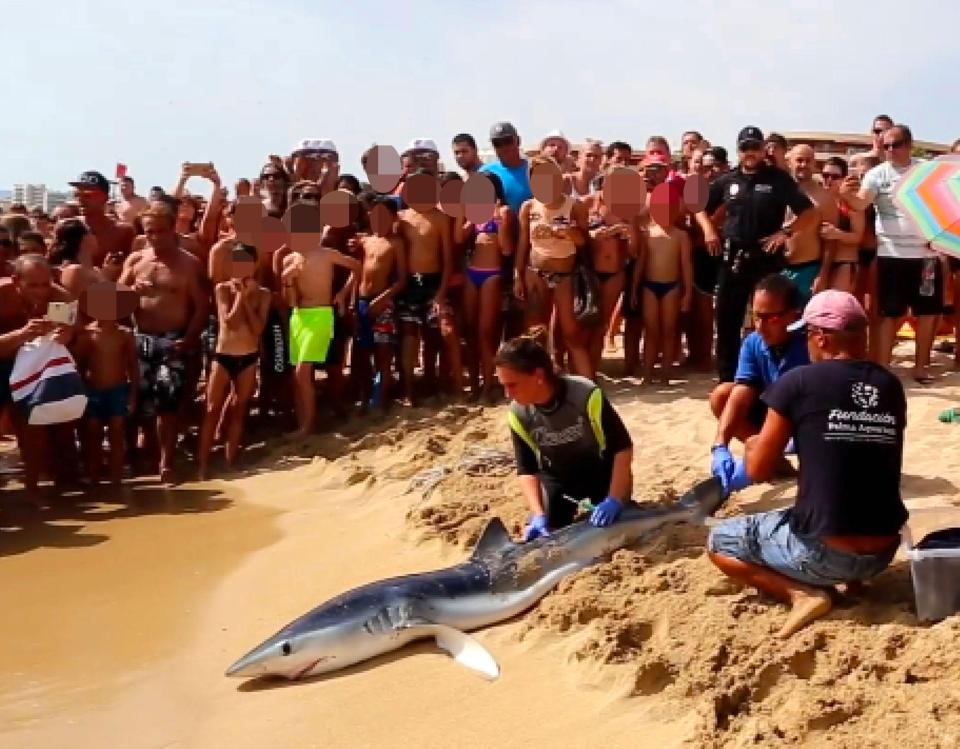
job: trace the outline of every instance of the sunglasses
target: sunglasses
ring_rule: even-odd
[[[320,196],[318,193],[311,192],[307,193],[294,193],[292,197],[294,201],[316,202],[320,202]]]
[[[761,141],[747,140],[738,144],[738,147],[741,152],[760,151],[764,149],[764,145]]]
[[[495,138],[490,141],[495,149],[496,148],[508,146],[513,144],[514,140],[513,136],[506,136],[508,137]]]
[[[761,322],[776,321],[786,315],[787,311],[783,311],[762,313],[760,312],[754,312],[753,315],[754,319]]]
[[[887,130],[884,128],[874,128],[872,131],[874,135],[881,135]]]
[[[883,150],[891,150],[895,149],[900,148],[906,145],[906,141],[902,140],[899,140],[883,144]]]
[[[824,180],[827,181],[838,180],[843,179],[843,175],[839,173],[831,173],[823,172],[821,175]]]

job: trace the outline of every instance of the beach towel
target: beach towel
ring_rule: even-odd
[[[37,338],[22,346],[17,353],[10,377],[10,387],[13,400],[31,425],[45,425],[69,422],[80,418],[84,413],[87,403],[84,386],[72,357],[64,346],[48,338]]]

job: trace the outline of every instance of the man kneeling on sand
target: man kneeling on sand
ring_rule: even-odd
[[[708,541],[708,556],[724,573],[790,604],[793,609],[778,635],[785,638],[830,611],[835,586],[851,586],[880,573],[891,563],[897,548],[900,529],[908,516],[900,494],[903,437],[906,420],[906,398],[899,380],[884,367],[865,360],[867,317],[856,298],[845,292],[830,289],[814,296],[793,328],[805,328],[812,364],[789,370],[763,393],[762,399],[769,408],[760,433],[746,441],[745,472],[755,482],[769,478],[793,436],[800,465],[798,495],[794,507],[729,519],[714,527]]]

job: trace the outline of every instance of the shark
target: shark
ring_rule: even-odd
[[[503,622],[529,609],[567,577],[599,561],[616,550],[645,539],[672,523],[702,523],[722,505],[725,498],[716,478],[700,482],[672,504],[651,506],[629,503],[615,524],[597,528],[583,520],[526,543],[515,543],[499,517],[489,520],[469,558],[456,566],[373,582],[343,593],[294,620],[233,663],[226,671],[227,676],[249,678],[275,676],[294,680],[333,672],[401,648],[412,641],[431,638],[458,663],[492,681],[501,674],[493,654],[468,632]]]

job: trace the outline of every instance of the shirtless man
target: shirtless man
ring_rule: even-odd
[[[393,353],[397,338],[397,328],[394,299],[404,288],[407,278],[407,254],[404,240],[397,231],[397,203],[385,195],[377,195],[372,200],[369,213],[370,233],[359,237],[362,262],[356,307],[356,330],[353,342],[351,370],[356,374],[361,413],[365,411],[373,390],[372,352],[380,390],[374,396],[384,413],[389,409]]]
[[[227,419],[225,453],[227,465],[233,467],[238,454],[249,401],[256,387],[256,373],[259,356],[259,341],[265,325],[271,301],[271,292],[257,283],[254,277],[257,266],[256,251],[249,245],[238,245],[231,252],[229,263],[225,264],[230,279],[216,284],[215,297],[219,326],[217,342],[206,393],[206,408],[201,429],[198,456],[200,481],[206,479],[215,430],[222,418]],[[231,395],[229,412],[224,415],[224,407],[228,400]]]
[[[853,209],[839,194],[839,187],[848,174],[848,164],[841,157],[830,157],[822,168],[821,175],[825,187],[834,197],[838,207],[837,225],[825,221],[821,223],[820,234],[822,241],[836,241],[836,249],[830,269],[830,288],[837,289],[852,294],[856,292],[859,269],[859,249],[864,234],[865,222],[864,212]]]
[[[121,221],[132,225],[137,216],[147,209],[148,205],[148,201],[144,198],[136,194],[134,181],[132,177],[125,176],[120,179],[121,200],[117,205],[117,213]]]
[[[605,153],[604,170],[608,171],[618,167],[629,167],[632,156],[632,148],[628,143],[621,141],[614,141],[607,146]]]
[[[46,445],[48,433],[47,427],[28,425],[20,410],[13,405],[9,381],[17,353],[21,346],[37,337],[55,333],[55,340],[66,345],[69,341],[73,331],[65,326],[57,325],[44,319],[50,302],[67,302],[72,300],[68,292],[53,282],[51,270],[46,260],[40,255],[21,255],[13,261],[13,278],[0,280],[0,411],[9,408],[24,464],[24,484],[29,495],[35,497],[44,461],[51,454]],[[72,448],[72,429],[58,428],[54,430],[69,443],[68,449]],[[53,461],[52,468],[56,471],[64,467],[64,461]]]
[[[704,139],[701,133],[694,130],[690,130],[683,133],[681,139],[681,166],[682,170],[688,173],[692,173],[691,166],[691,161],[695,150],[699,149],[704,152],[708,146],[703,146]]]
[[[159,470],[161,483],[173,483],[173,460],[178,432],[178,417],[185,400],[186,370],[185,357],[198,349],[200,336],[207,321],[209,304],[202,265],[193,255],[181,249],[175,229],[177,206],[176,198],[165,196],[161,200],[152,202],[142,217],[147,247],[128,256],[123,266],[120,282],[136,291],[140,297],[139,307],[133,315],[140,367],[140,385],[138,416],[145,423],[147,440],[159,439]]]
[[[811,201],[819,217],[816,223],[809,229],[798,231],[787,239],[784,252],[786,263],[782,273],[797,285],[805,302],[814,294],[829,287],[831,269],[836,247],[836,239],[822,239],[820,231],[823,222],[836,227],[839,217],[837,198],[828,190],[814,180],[815,160],[814,150],[809,145],[797,145],[788,153],[788,163],[791,173],[802,191]],[[792,220],[792,214],[788,211],[787,220]]]
[[[284,298],[291,309],[289,332],[290,363],[294,366],[296,408],[299,426],[297,437],[309,436],[314,427],[316,411],[316,396],[314,382],[314,364],[325,364],[334,332],[334,267],[341,266],[356,274],[361,269],[358,261],[334,249],[320,245],[322,226],[318,208],[305,203],[293,205],[289,214],[291,253],[284,258],[281,279]]]
[[[788,144],[785,138],[778,133],[769,133],[764,143],[764,149],[765,159],[769,165],[775,166],[786,171],[790,171],[790,167],[787,156]]]
[[[126,223],[118,223],[106,215],[105,210],[110,190],[109,183],[103,175],[95,171],[86,171],[81,174],[76,181],[68,183],[75,188],[83,219],[97,239],[98,253],[93,259],[93,265],[103,268],[108,280],[117,280],[124,260],[130,253],[136,233],[133,227]]]
[[[463,376],[459,335],[456,327],[453,307],[449,304],[447,296],[451,274],[454,267],[452,229],[451,220],[437,208],[437,185],[428,174],[420,172],[407,177],[403,198],[410,207],[400,212],[400,232],[407,245],[409,277],[405,289],[397,298],[398,315],[401,325],[401,366],[406,405],[414,405],[414,368],[418,357],[422,337],[439,335],[445,348],[452,381],[454,399],[462,398]]]
[[[602,144],[598,141],[588,139],[578,157],[578,170],[569,176],[566,181],[565,192],[576,198],[582,198],[588,196],[595,191],[595,181],[599,175],[603,158]]]
[[[335,189],[340,175],[340,167],[338,149],[332,140],[324,138],[317,139],[303,139],[294,146],[290,156],[291,174],[294,181],[308,181],[318,185],[322,196]]]

